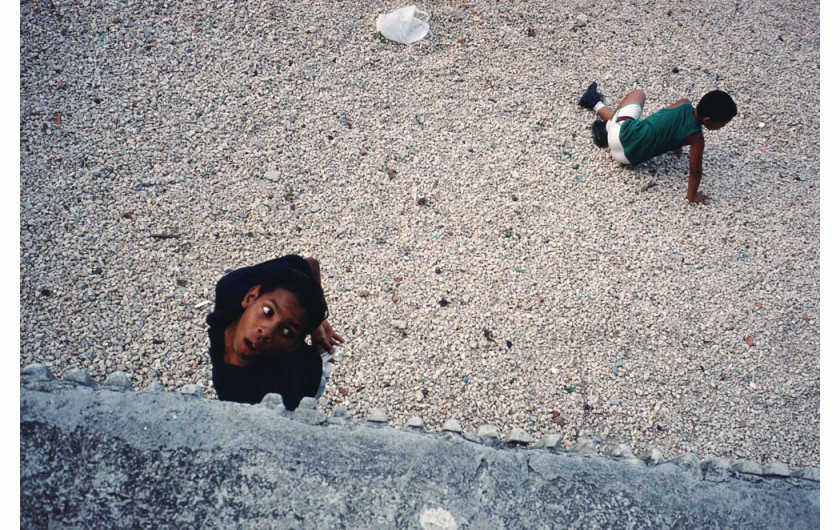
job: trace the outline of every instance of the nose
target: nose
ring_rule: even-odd
[[[265,324],[258,326],[257,331],[260,338],[266,340],[270,339],[274,333],[276,329],[276,324]]]

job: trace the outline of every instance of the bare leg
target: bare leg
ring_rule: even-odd
[[[606,122],[613,118],[616,111],[628,104],[635,103],[643,107],[646,101],[646,97],[643,91],[639,89],[635,89],[621,100],[615,110],[606,106],[600,108],[597,113],[602,120]]]

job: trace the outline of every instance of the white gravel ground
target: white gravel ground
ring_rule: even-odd
[[[519,426],[535,436],[558,432],[568,446],[580,436],[615,438],[639,452],[656,446],[668,457],[685,452],[783,462],[795,467],[820,463],[819,5],[816,1],[562,2],[547,1],[427,2],[432,32],[415,46],[383,42],[373,26],[376,16],[404,4],[353,1],[193,2],[23,0],[21,7],[20,164],[20,365],[42,361],[58,374],[83,366],[99,381],[116,370],[126,371],[138,389],[155,380],[174,390],[195,382],[212,394],[205,322],[216,282],[226,271],[292,252],[321,259],[332,322],[348,343],[326,388],[324,409],[346,404],[352,417],[364,418],[373,407],[385,407],[394,426],[418,414],[432,430],[455,418],[468,431],[488,422],[506,433]],[[594,79],[611,105],[634,87],[647,92],[646,115],[684,96],[695,101],[717,87],[733,95],[740,113],[725,129],[707,133],[703,189],[712,199],[708,207],[685,202],[688,160],[666,155],[635,168],[623,168],[592,143],[588,128],[595,116],[575,105],[582,90]]]

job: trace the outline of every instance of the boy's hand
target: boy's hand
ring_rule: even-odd
[[[342,345],[344,343],[344,339],[334,331],[332,327],[325,319],[310,335],[312,340],[312,344],[320,354],[325,351],[332,353],[334,346]]]
[[[708,204],[709,197],[704,194],[700,190],[696,191],[693,198],[689,199],[690,202],[697,202],[701,203],[705,205],[709,205]]]

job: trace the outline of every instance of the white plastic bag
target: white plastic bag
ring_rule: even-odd
[[[430,17],[428,13],[418,10],[414,4],[383,15],[379,15],[376,22],[376,28],[382,35],[391,40],[405,44],[410,44],[423,38],[429,32],[429,26],[428,22]]]

